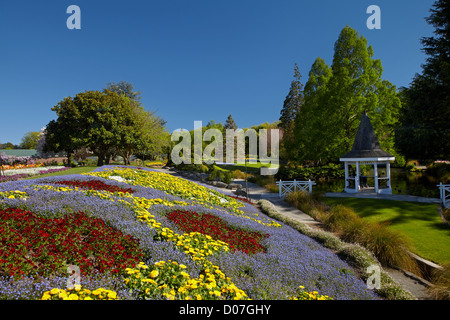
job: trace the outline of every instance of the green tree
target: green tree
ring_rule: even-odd
[[[120,95],[124,95],[130,99],[135,101],[139,101],[141,98],[141,93],[140,91],[136,91],[134,90],[134,86],[130,83],[125,81],[121,81],[119,82],[109,82],[105,85],[107,85],[105,89],[116,93]]]
[[[297,64],[295,64],[294,71],[294,80],[292,80],[289,92],[285,99],[283,106],[280,112],[279,127],[287,131],[291,126],[291,125],[294,120],[296,115],[299,111],[304,102],[303,95],[303,85],[301,82],[301,75]]]
[[[120,110],[125,111],[122,115],[121,120],[117,128],[118,141],[116,146],[117,152],[124,160],[125,164],[130,164],[130,157],[134,154],[140,152],[142,155],[143,151],[149,158],[163,153],[164,148],[168,146],[169,138],[170,138],[164,128],[164,121],[153,113],[145,111],[144,108],[135,102],[133,102],[131,110]]]
[[[231,114],[227,117],[225,124],[224,123],[224,127],[225,131],[227,129],[232,129],[236,130],[238,128]]]
[[[35,149],[38,141],[40,137],[40,132],[27,132],[22,138],[20,146],[21,149]]]
[[[299,141],[306,144],[299,144],[300,153],[303,160],[313,161],[317,164],[338,160],[340,156],[351,149],[359,123],[360,116],[365,109],[370,117],[381,145],[387,152],[393,152],[394,130],[398,120],[398,114],[401,104],[397,92],[396,87],[386,80],[382,80],[382,68],[381,61],[373,59],[373,48],[367,44],[367,40],[347,25],[341,32],[335,44],[333,62],[331,69],[332,74],[329,78],[329,72],[320,60],[316,62],[311,71],[318,74],[318,79],[313,78],[305,90],[305,104],[308,103],[305,119],[299,118],[296,124],[306,126],[299,130]],[[309,134],[313,139],[303,137]],[[321,78],[320,74],[326,75]],[[319,78],[323,82],[318,82]]]
[[[14,144],[10,142],[6,142],[6,143],[0,145],[0,149],[4,149],[8,150],[15,149],[19,149],[19,146],[18,145],[14,145]]]
[[[422,74],[416,74],[409,88],[405,88],[402,97],[404,106],[401,112],[400,120],[401,124],[396,132],[396,146],[409,158],[425,160],[450,159],[450,127],[448,121],[450,115],[450,0],[439,0],[434,3],[430,16],[425,20],[435,28],[433,37],[422,38],[423,50],[428,56],[426,62],[423,66]]]
[[[331,137],[326,135],[327,131],[325,125],[327,116],[326,111],[327,104],[325,95],[328,83],[332,75],[332,71],[322,58],[318,57],[313,64],[309,73],[309,77],[304,90],[304,103],[300,112],[297,113],[294,124],[295,147],[289,148],[290,159],[303,160],[314,159],[318,164],[327,150],[327,144]]]
[[[139,148],[148,148],[148,141],[152,141],[149,132],[153,132],[148,128],[149,123],[145,117],[145,112],[139,104],[124,95],[120,95],[109,90],[101,91],[88,91],[78,94],[73,98],[67,97],[51,109],[56,112],[58,119],[52,121],[47,125],[46,144],[43,150],[66,151],[68,155],[69,161],[74,151],[82,147],[88,147],[98,158],[98,166],[103,165],[108,154],[115,152],[120,153],[128,159],[131,152]],[[158,124],[164,122],[158,119]]]
[[[294,121],[304,103],[303,90],[303,85],[301,82],[301,76],[298,65],[295,63],[294,72],[294,79],[292,80],[289,92],[284,101],[283,106],[280,112],[280,116],[278,126],[282,131],[280,150],[282,158],[293,158],[292,154],[295,153]]]
[[[227,118],[225,123],[223,127],[224,131],[223,140],[223,155],[224,159],[226,159],[227,151],[226,153],[227,145],[227,140],[226,133],[227,129],[235,130],[239,129],[238,128],[231,114],[227,117]],[[236,157],[237,147],[237,143],[236,139],[233,139],[234,153],[233,157]]]

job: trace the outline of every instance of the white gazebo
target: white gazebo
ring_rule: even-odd
[[[392,194],[390,171],[390,161],[395,160],[394,156],[383,150],[381,148],[367,113],[364,111],[355,139],[352,150],[340,158],[340,161],[344,162],[345,168],[345,191],[349,193],[366,192],[374,192],[378,194]],[[366,175],[361,175],[361,165],[373,165],[373,173]],[[367,182],[373,177],[373,186]],[[380,169],[380,167],[385,169]]]

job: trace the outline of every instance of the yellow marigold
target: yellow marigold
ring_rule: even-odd
[[[156,278],[159,274],[159,271],[158,270],[154,270],[150,273],[150,277],[152,278]]]
[[[50,300],[51,298],[51,294],[50,296],[49,292],[45,292],[42,297],[41,300]]]

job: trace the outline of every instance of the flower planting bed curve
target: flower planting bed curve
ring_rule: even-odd
[[[89,173],[1,183],[0,188],[1,239],[0,246],[0,298],[7,299],[291,299],[380,299],[356,274],[348,264],[314,240],[262,213],[252,204],[230,197],[212,188],[149,169],[115,166],[104,166]],[[80,267],[79,287],[67,288],[67,268],[70,264]]]

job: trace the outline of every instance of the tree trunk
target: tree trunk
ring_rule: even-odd
[[[102,166],[104,165],[105,157],[105,153],[102,153],[98,154],[98,159],[97,166]]]
[[[67,153],[67,157],[68,165],[66,166],[70,167],[72,164],[72,157],[73,151],[66,151]]]

